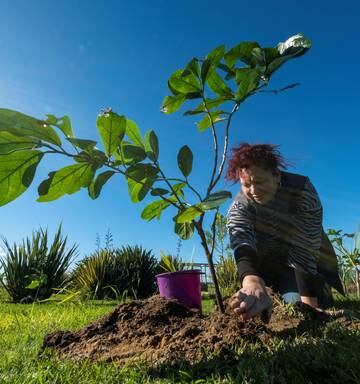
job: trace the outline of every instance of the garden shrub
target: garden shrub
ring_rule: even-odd
[[[96,299],[102,299],[106,298],[117,299],[120,297],[127,296],[137,298],[142,298],[150,296],[156,292],[155,276],[158,271],[158,262],[152,254],[152,251],[147,251],[140,246],[125,246],[115,249],[102,249],[87,257],[78,263],[73,273],[72,278],[75,288],[83,290],[92,297]]]
[[[239,289],[239,280],[237,271],[237,267],[234,259],[232,255],[228,255],[221,258],[216,267],[217,274],[219,287],[222,294],[225,297],[231,296],[233,294]]]
[[[31,238],[27,237],[19,246],[15,243],[11,246],[5,237],[2,238],[5,254],[0,259],[0,266],[2,270],[2,274],[0,282],[7,292],[13,302],[22,302],[27,303],[46,299],[50,297],[54,291],[54,289],[63,287],[67,280],[66,273],[72,260],[76,256],[77,250],[77,245],[73,245],[69,250],[66,249],[67,241],[67,237],[63,238],[60,225],[56,233],[52,243],[48,246],[48,235],[47,230],[43,231],[41,228],[33,233]]]

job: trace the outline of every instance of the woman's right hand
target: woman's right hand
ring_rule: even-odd
[[[234,312],[244,320],[250,319],[258,315],[261,315],[261,319],[266,323],[270,322],[272,307],[272,302],[266,291],[265,285],[262,279],[258,276],[252,275],[248,275],[243,279],[242,288],[235,294],[231,297],[230,305]]]

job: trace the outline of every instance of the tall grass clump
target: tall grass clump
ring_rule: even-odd
[[[235,293],[239,288],[239,281],[236,263],[232,255],[228,255],[226,256],[221,256],[219,261],[216,267],[216,270],[218,278],[218,282],[221,293],[224,297],[228,297]]]
[[[115,299],[126,296],[136,298],[142,298],[150,296],[156,292],[155,276],[158,271],[158,262],[152,252],[144,249],[140,246],[124,246],[116,249],[108,248],[99,250],[80,261],[73,272],[72,279],[75,289],[79,289],[94,299],[105,299],[103,298]]]
[[[5,237],[2,237],[5,252],[4,256],[0,258],[0,265],[2,272],[0,282],[7,292],[13,302],[20,302],[27,303],[46,299],[50,297],[54,291],[54,289],[63,287],[66,281],[66,273],[72,260],[76,255],[78,246],[74,244],[70,249],[67,249],[67,237],[63,238],[61,225],[60,225],[51,244],[49,244],[47,230],[40,229],[32,233],[32,238],[28,237],[18,246],[15,242],[12,246]]]

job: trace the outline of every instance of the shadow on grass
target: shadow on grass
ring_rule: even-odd
[[[360,299],[355,296],[357,295],[351,295],[343,297],[344,296],[337,295],[336,298],[334,305],[336,309],[347,309],[355,312],[359,314],[360,316]]]
[[[286,338],[276,337],[256,344],[246,343],[236,349],[224,351],[220,354],[212,354],[199,363],[193,365],[182,362],[173,362],[173,366],[165,365],[154,368],[147,369],[147,373],[154,378],[166,378],[171,379],[175,382],[210,382],[214,380],[225,380],[236,383],[248,382],[257,383],[353,383],[359,382],[360,372],[359,358],[360,354],[360,332],[350,331],[336,325],[316,331],[317,335],[304,334],[300,336],[290,336]]]

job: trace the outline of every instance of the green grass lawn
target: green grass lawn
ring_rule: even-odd
[[[360,331],[349,331],[337,326],[315,335],[304,334],[288,340],[275,338],[266,343],[254,343],[244,342],[237,350],[229,351],[227,359],[214,355],[209,356],[208,361],[192,366],[184,366],[180,371],[165,367],[155,370],[150,367],[137,365],[120,368],[111,364],[98,364],[86,362],[78,364],[50,356],[38,358],[44,335],[50,332],[61,329],[72,330],[78,329],[110,311],[117,304],[113,302],[91,302],[83,303],[68,303],[60,305],[56,302],[29,305],[19,304],[0,303],[0,383],[67,383],[71,384],[114,383],[175,383],[179,382],[194,383],[347,383],[358,383],[360,375]],[[348,299],[342,302],[338,301],[338,306],[360,309],[359,301]],[[212,301],[204,300],[204,313],[209,312],[213,305]]]

